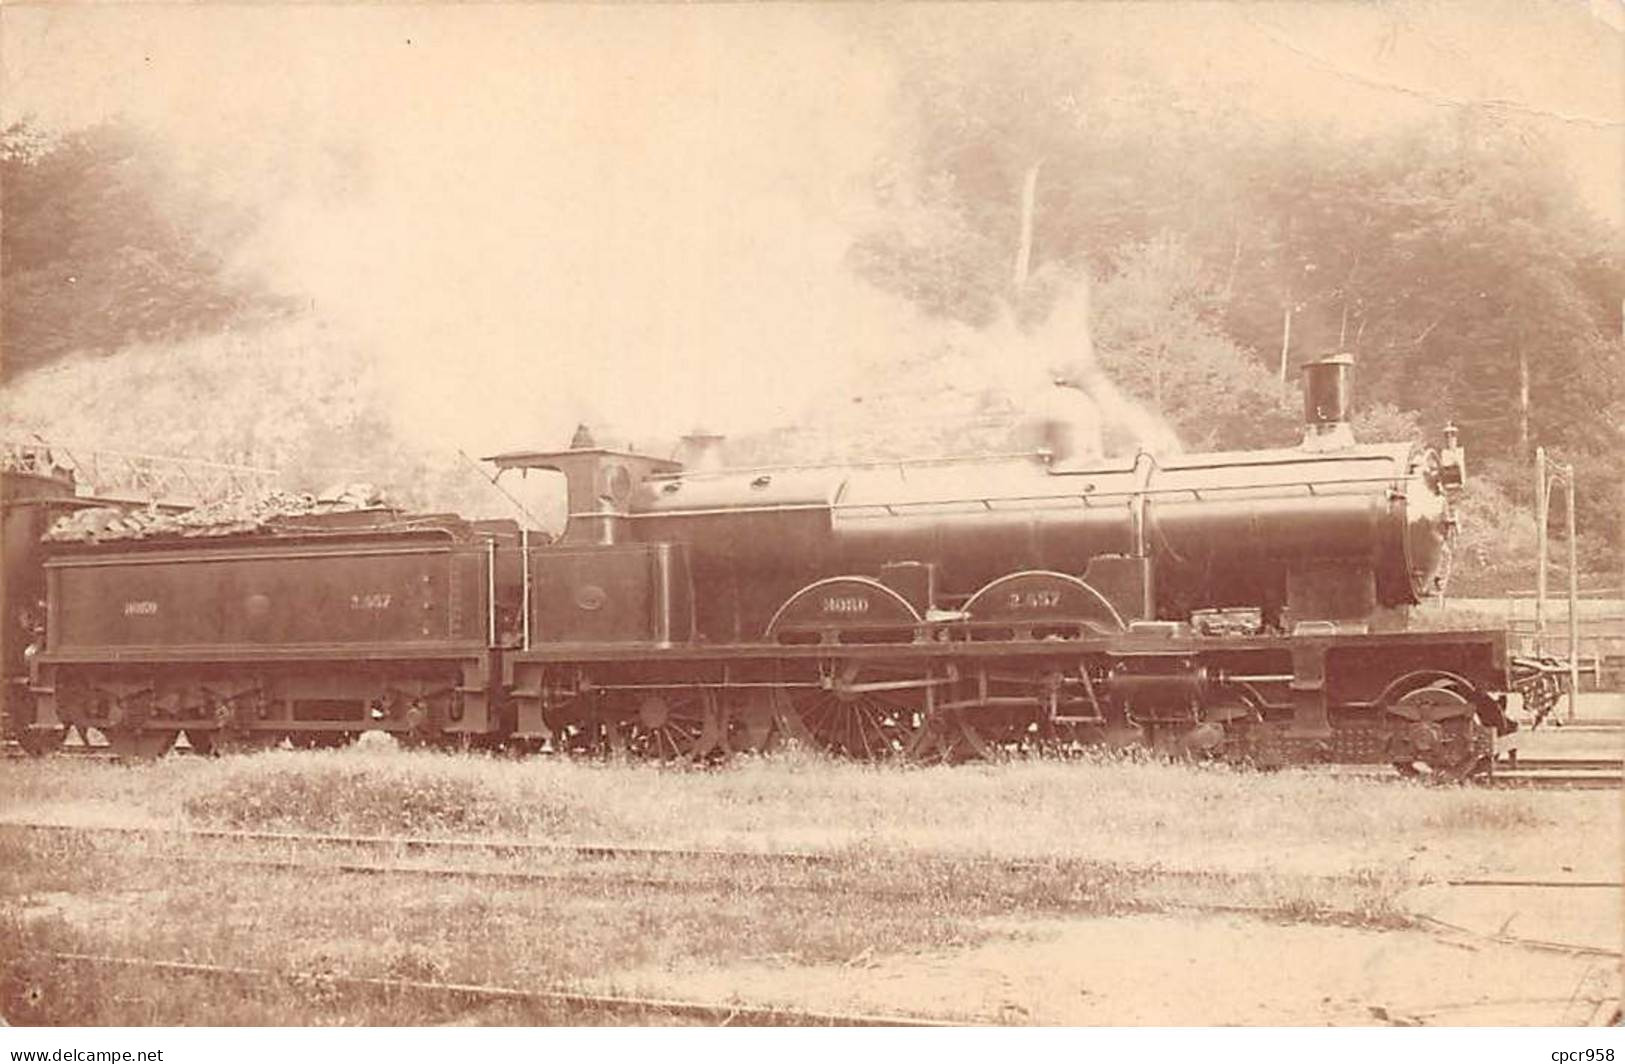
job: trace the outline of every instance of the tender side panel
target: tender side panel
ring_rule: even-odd
[[[487,633],[486,553],[476,547],[419,546],[278,548],[259,550],[164,552],[57,558],[47,566],[52,589],[51,653],[71,655],[124,648],[203,648],[242,649],[297,646],[350,647],[389,644],[485,644]]]

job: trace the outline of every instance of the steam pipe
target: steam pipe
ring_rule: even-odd
[[[488,646],[494,647],[496,643],[496,606],[495,583],[495,554],[496,546],[494,537],[488,539],[487,576],[488,616]]]
[[[529,547],[529,529],[521,529],[522,596],[521,605],[522,631],[522,649],[529,651],[531,647],[531,581]]]

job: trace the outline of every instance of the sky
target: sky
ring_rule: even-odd
[[[63,129],[121,113],[154,131],[182,160],[188,177],[260,211],[266,221],[242,261],[348,335],[393,396],[396,416],[429,439],[481,451],[564,442],[577,420],[608,422],[667,437],[698,426],[738,433],[796,421],[809,400],[931,332],[912,310],[855,280],[843,260],[868,215],[871,169],[897,127],[895,42],[931,32],[972,50],[987,31],[1022,24],[1118,37],[1192,92],[1225,92],[1247,106],[1369,129],[1472,98],[1503,100],[1510,109],[1545,116],[1588,204],[1620,219],[1622,72],[1618,2],[1484,3],[1468,4],[1146,4],[863,8],[844,5],[540,6],[0,6],[0,113]]]

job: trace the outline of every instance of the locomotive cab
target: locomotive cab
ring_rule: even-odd
[[[567,493],[567,524],[557,545],[524,548],[527,622],[525,642],[664,645],[687,641],[693,637],[693,591],[684,544],[639,542],[629,524],[641,499],[651,493],[650,477],[682,470],[678,462],[633,452],[598,447],[583,428],[569,450],[511,452],[488,457],[500,473],[509,469],[554,471],[564,475]]]

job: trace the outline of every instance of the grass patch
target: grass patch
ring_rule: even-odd
[[[1484,833],[1497,833],[1497,858],[1513,865],[1527,855],[1552,856],[1551,826],[1564,825],[1566,839],[1620,837],[1618,797],[1604,792],[1545,792],[1460,789],[1292,770],[1273,773],[1137,759],[938,767],[874,766],[836,762],[804,754],[739,760],[716,769],[410,752],[364,747],[332,752],[275,752],[217,759],[177,758],[135,767],[56,760],[10,764],[0,778],[0,817],[159,826],[185,825],[295,831],[478,836],[751,850],[881,851],[949,855],[1086,858],[1126,865],[1165,864],[1189,869],[1343,875],[1371,868],[1403,867],[1433,875],[1482,870]]]
[[[296,754],[273,754],[233,762],[216,778],[206,780],[180,803],[185,816],[196,823],[242,829],[293,829],[370,834],[496,834],[555,836],[593,826],[595,818],[545,777],[501,771],[514,768],[475,758],[427,756],[323,756],[309,759]]]
[[[1550,826],[1553,822],[1535,808],[1530,796],[1518,794],[1495,794],[1484,792],[1457,791],[1447,793],[1424,814],[1422,822],[1425,827],[1449,831],[1468,830],[1503,831]]]

